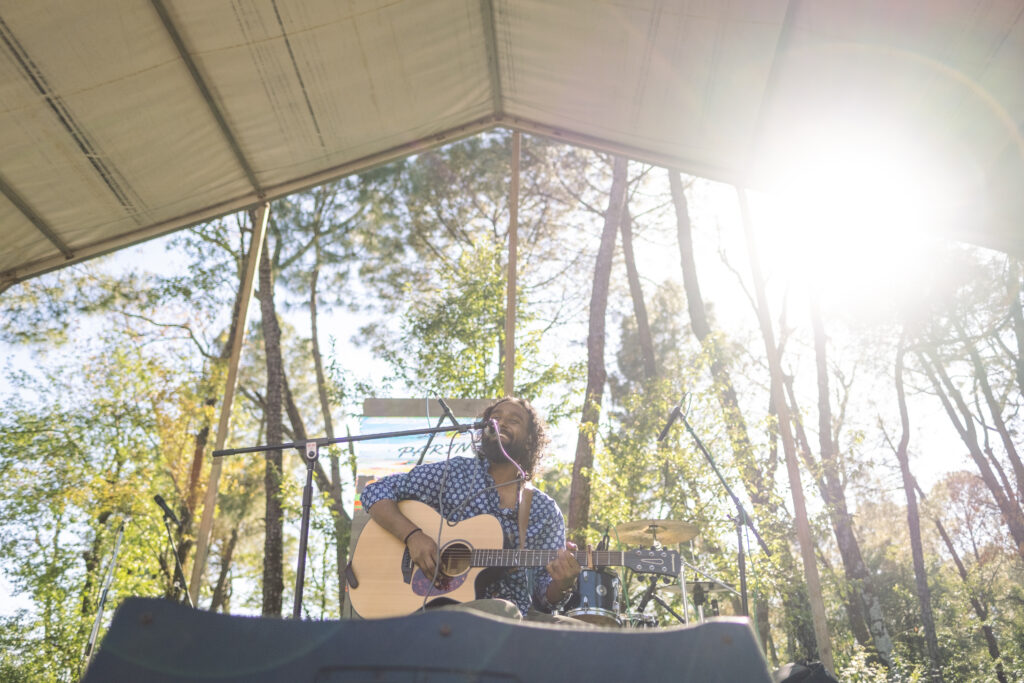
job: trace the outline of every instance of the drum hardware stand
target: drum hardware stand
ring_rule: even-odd
[[[701,585],[697,583],[694,588],[694,598],[693,598],[699,621],[704,624],[705,620],[704,604],[708,603],[710,604],[712,616],[719,617],[719,609],[717,599],[712,598],[709,603],[706,593]]]
[[[311,512],[313,475],[318,457],[318,451],[321,446],[379,439],[432,434],[455,431],[460,433],[484,427],[483,421],[446,427],[424,428],[371,434],[309,440],[304,442],[295,442],[216,450],[212,454],[213,458],[240,454],[299,449],[302,453],[307,470],[306,481],[303,493],[302,515],[300,529],[299,555],[296,568],[296,584],[292,615],[293,619],[301,619],[302,597],[304,585],[305,560]]]
[[[641,599],[637,609],[637,613],[642,614],[649,601],[653,599],[655,603],[663,608],[679,622],[685,625],[689,622],[685,591],[685,569],[681,566],[680,573],[680,579],[682,587],[682,601],[684,613],[684,617],[680,617],[661,597],[656,594],[657,583],[660,577],[652,575],[649,585]],[[657,539],[656,530],[653,535],[652,549],[656,550],[663,547]]]
[[[732,500],[737,510],[737,516],[730,519],[736,526],[738,545],[738,564],[740,580],[741,607],[743,616],[749,616],[746,575],[746,566],[744,549],[743,526],[747,526],[753,533],[759,545],[767,556],[772,555],[765,542],[757,530],[751,517],[747,514],[740,501],[729,486],[716,464],[712,456],[701,441],[689,423],[682,409],[685,393],[668,417],[667,423],[658,438],[659,442],[664,438],[675,419],[680,419],[717,476],[721,484]]]
[[[659,577],[654,575],[650,581],[649,585],[641,599],[637,607],[637,613],[642,614],[649,601],[653,599],[657,605],[661,607],[674,617],[680,623],[687,624],[688,620],[677,614],[661,597],[656,594],[656,590]],[[685,611],[686,600],[684,593],[683,600],[684,609]]]

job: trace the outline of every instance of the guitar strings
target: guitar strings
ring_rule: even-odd
[[[445,523],[452,527],[459,523],[449,519],[444,510],[444,494],[450,469],[451,459],[455,439],[459,433],[454,433],[450,439],[443,472],[439,486],[438,503],[440,520],[435,537],[435,544],[437,548],[434,571],[431,580],[431,588],[436,586],[441,570],[441,539]],[[572,552],[578,561],[582,558],[590,566],[609,566],[614,555],[618,556],[618,565],[623,565],[625,554],[619,551],[577,551]],[[525,473],[517,466],[520,476],[508,482],[484,487],[465,496],[452,512],[464,510],[471,499],[492,489],[496,490],[502,487],[514,484],[520,485],[525,479]],[[450,548],[446,556],[457,561],[471,560],[474,550],[464,547]],[[516,551],[527,558],[537,556],[551,557],[555,550],[533,550],[524,549]],[[418,611],[426,611],[428,602],[432,595],[432,591],[428,588]],[[512,462],[516,464],[508,455],[502,446],[502,453]],[[507,553],[511,552],[507,548],[497,552]],[[478,446],[474,438],[473,445]]]
[[[433,575],[431,579],[431,588],[426,591],[421,605],[418,611],[425,611],[427,607],[427,603],[432,593],[432,589],[437,583],[439,577],[441,566],[441,538],[445,520],[444,509],[444,493],[450,468],[451,460],[451,455],[458,432],[454,432],[451,436],[439,487],[438,502],[441,521],[438,525],[435,541],[437,552],[435,559],[435,565]]]
[[[457,431],[451,436],[445,460],[445,465],[439,486],[438,501],[439,515],[441,522],[438,527],[435,539],[435,544],[438,550],[435,560],[435,566],[431,582],[432,587],[436,585],[441,572],[441,539],[444,525],[455,526],[458,522],[448,519],[444,509],[444,495],[450,470],[451,458],[455,440],[458,435]],[[467,495],[454,509],[452,513],[464,510],[472,498],[482,494],[491,489],[495,489],[515,483],[518,484],[522,479],[518,478],[509,482],[482,488]],[[429,589],[424,596],[419,611],[425,611],[432,594]],[[475,451],[478,445],[471,435]]]

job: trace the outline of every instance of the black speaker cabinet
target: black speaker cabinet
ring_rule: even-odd
[[[120,605],[82,683],[193,681],[277,681],[331,683],[347,681],[414,682],[602,681],[666,681],[770,683],[771,678],[747,620],[718,620],[701,625],[651,629],[576,628],[572,626],[522,623],[461,611],[435,611],[399,618],[318,622],[228,616],[199,611],[163,600],[132,598]]]

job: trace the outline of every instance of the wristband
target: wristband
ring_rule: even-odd
[[[417,532],[423,531],[418,527],[416,528],[415,528],[407,534],[403,541],[403,544],[407,546],[408,540],[411,536]]]

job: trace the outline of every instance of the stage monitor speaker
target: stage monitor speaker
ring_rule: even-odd
[[[297,682],[337,683],[351,681],[407,682],[612,681],[688,681],[704,683],[771,683],[771,678],[747,620],[720,620],[697,626],[656,629],[621,629],[522,623],[474,613],[442,610],[380,620],[302,621],[228,616],[196,610],[164,600],[130,598],[121,605],[84,678],[83,683],[194,681]]]

